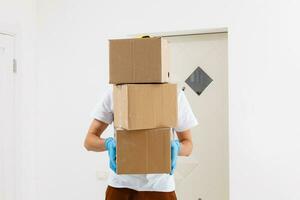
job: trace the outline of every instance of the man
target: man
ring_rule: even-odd
[[[191,154],[193,146],[190,129],[198,124],[198,122],[193,113],[183,91],[178,91],[178,122],[177,127],[173,128],[173,135],[175,131],[179,140],[172,140],[171,145],[171,174],[148,174],[126,175],[118,175],[115,173],[116,169],[116,144],[114,138],[110,137],[105,139],[101,138],[101,135],[108,125],[112,123],[114,114],[113,112],[112,87],[110,87],[104,94],[101,101],[97,105],[92,115],[93,119],[87,134],[84,145],[87,150],[92,151],[101,152],[107,150],[110,160],[109,164],[111,171],[108,181],[108,186],[106,192],[106,200],[176,200],[175,188],[175,184],[173,175],[176,164],[177,156],[188,156]]]

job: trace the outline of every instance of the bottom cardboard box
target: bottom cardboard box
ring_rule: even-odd
[[[116,146],[117,156],[116,160],[117,164],[117,174],[140,174],[163,173],[170,173],[171,167],[171,158],[170,154],[171,148],[170,149],[171,128],[157,128],[155,129],[131,130],[116,129],[116,136],[117,148]]]

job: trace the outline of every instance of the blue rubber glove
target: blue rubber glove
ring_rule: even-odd
[[[109,160],[110,158],[109,164],[110,168],[116,173],[116,144],[114,138],[110,137],[106,139],[105,140],[105,147],[108,152]]]
[[[176,167],[177,158],[180,150],[180,142],[177,140],[172,140],[171,145],[171,170],[170,175],[173,175],[174,173],[174,171]]]

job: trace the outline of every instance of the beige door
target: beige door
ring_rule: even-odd
[[[219,33],[213,34],[209,34],[173,36],[166,37],[169,41],[171,53],[171,81],[179,83],[179,87],[185,87],[185,93],[199,122],[199,126],[192,129],[194,145],[193,154],[187,158],[180,157],[175,175],[177,196],[179,200],[229,200],[229,177],[228,134],[228,88],[227,65],[227,33]],[[198,95],[185,81],[197,67],[204,71],[213,81]],[[204,81],[200,80],[199,84],[209,83],[209,77]],[[191,78],[196,78],[205,79],[205,77],[195,75]]]
[[[14,95],[15,97],[14,82],[13,62],[14,54],[14,37],[0,33],[0,200],[14,200],[16,196],[16,142],[15,144],[16,138],[14,128],[14,112],[15,114],[14,105]]]

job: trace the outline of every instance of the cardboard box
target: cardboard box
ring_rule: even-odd
[[[117,165],[117,174],[140,174],[163,173],[170,173],[171,166],[170,145],[171,128],[160,128],[158,129],[134,130],[120,130],[116,129],[116,139],[117,145],[116,149]]]
[[[115,39],[109,41],[109,83],[115,84],[128,83],[161,83],[169,81],[169,62],[168,41],[162,38],[156,37],[154,38],[148,38],[126,39]]]
[[[166,127],[176,127],[177,123],[177,84],[172,84],[167,83],[163,84],[130,84],[114,85],[113,90],[114,123],[114,127],[130,130],[144,129],[148,129]]]

